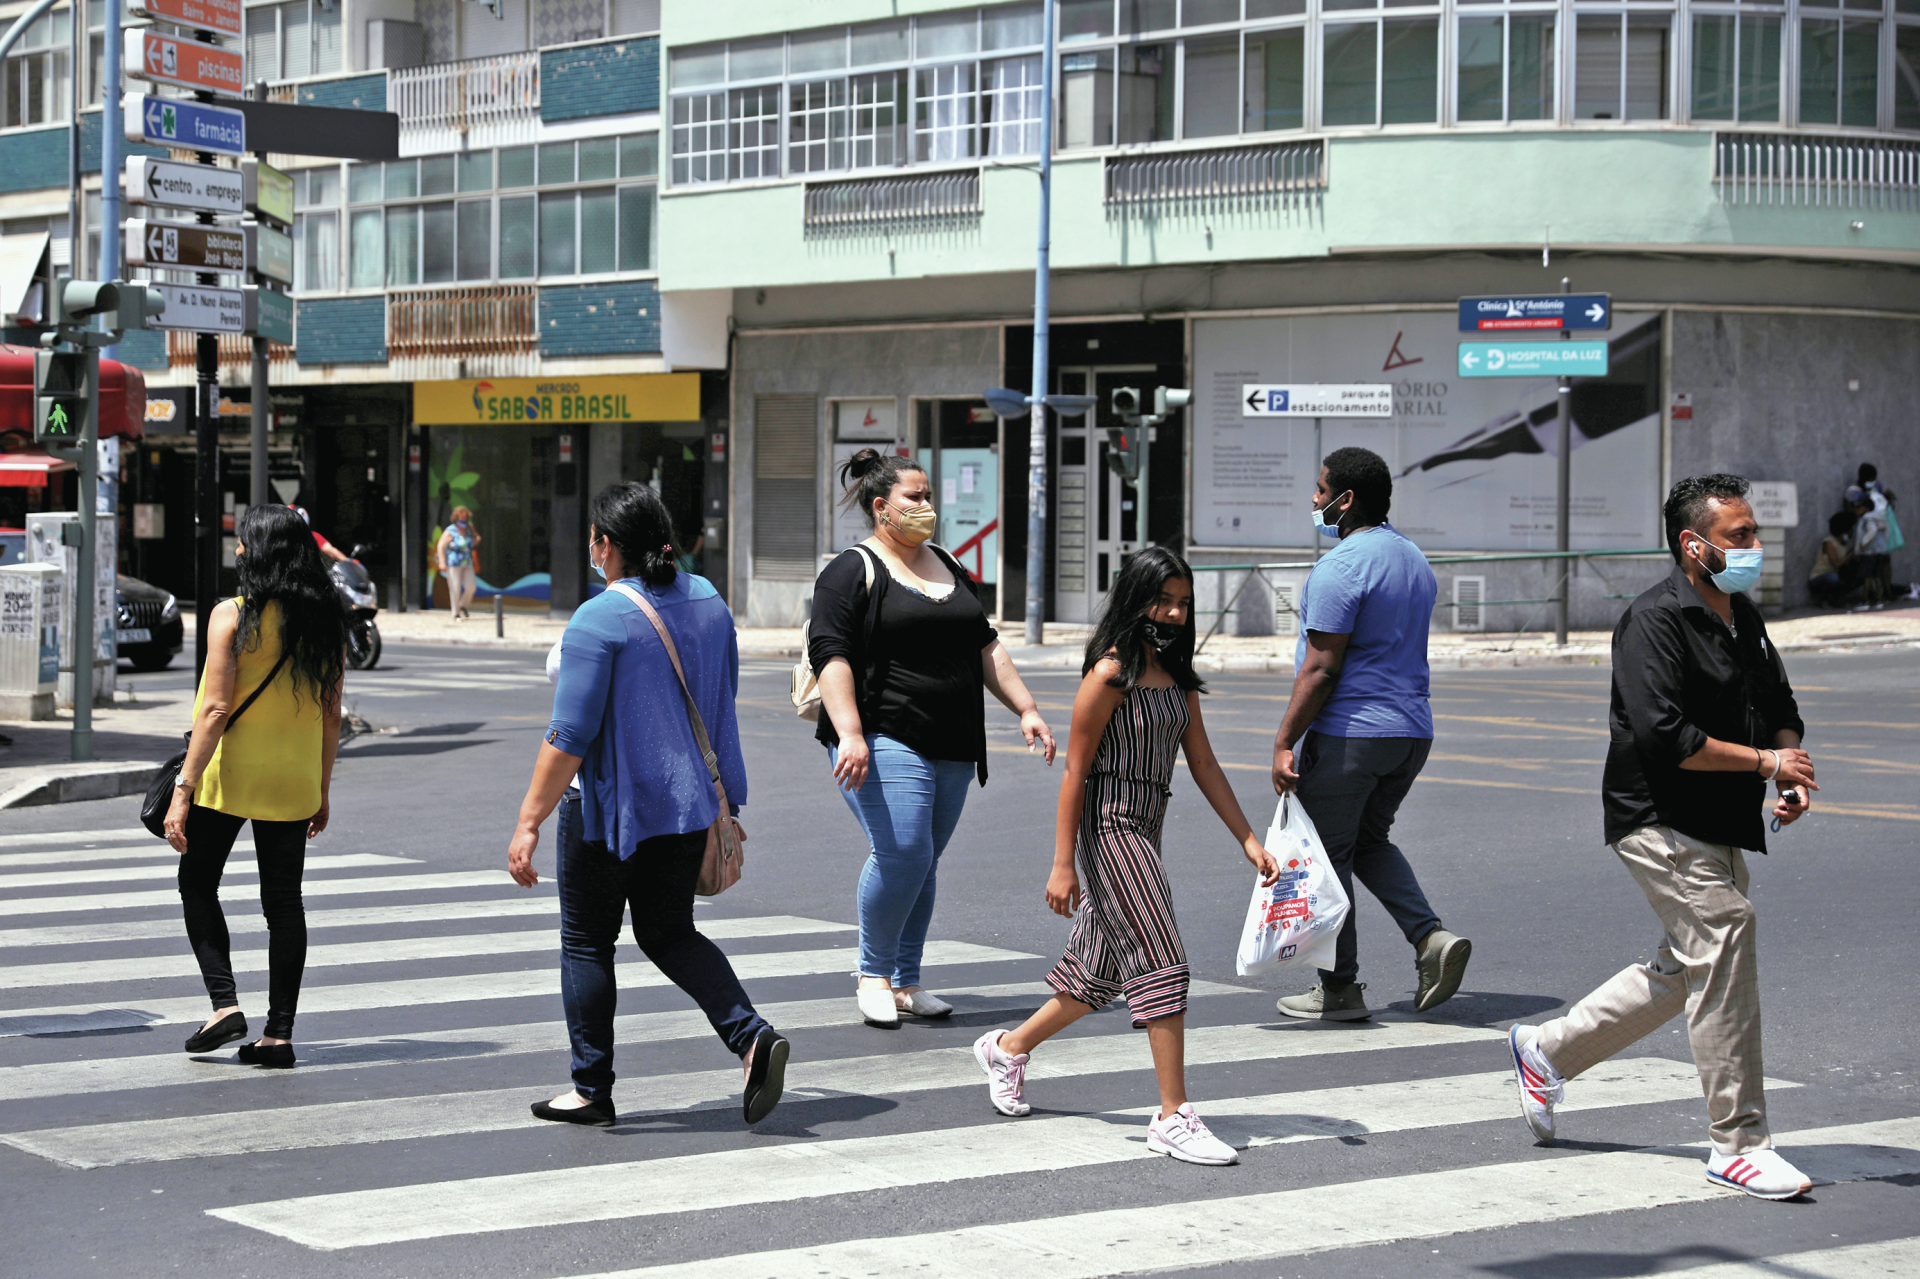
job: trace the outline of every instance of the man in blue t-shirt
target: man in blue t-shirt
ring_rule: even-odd
[[[1426,646],[1437,581],[1421,551],[1387,522],[1393,486],[1385,460],[1365,448],[1341,448],[1326,456],[1311,500],[1317,533],[1339,538],[1338,545],[1315,566],[1302,591],[1293,693],[1275,740],[1272,775],[1276,793],[1297,792],[1351,901],[1355,876],[1382,902],[1416,951],[1416,1011],[1429,1010],[1457,993],[1472,943],[1442,929],[1403,853],[1389,838],[1394,816],[1428,758],[1433,739]],[[1352,911],[1338,936],[1335,969],[1319,971],[1320,983],[1308,993],[1278,1000],[1281,1014],[1306,1019],[1361,1020],[1370,1016],[1358,982],[1357,931]]]

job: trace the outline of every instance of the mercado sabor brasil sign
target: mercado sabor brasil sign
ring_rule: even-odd
[[[700,420],[698,373],[661,373],[560,378],[506,378],[424,382],[414,383],[414,421],[432,425],[482,425],[486,424]]]

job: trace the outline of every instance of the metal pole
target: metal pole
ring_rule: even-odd
[[[1571,455],[1570,378],[1563,376],[1558,379],[1557,412],[1558,446],[1557,469],[1556,548],[1563,556],[1559,563],[1560,579],[1556,609],[1556,643],[1564,647],[1568,642],[1570,577],[1569,566],[1571,562],[1564,556],[1570,549],[1570,465]],[[1569,294],[1569,278],[1561,281],[1561,294]],[[1570,330],[1562,329],[1560,336],[1563,341],[1571,338]]]
[[[218,596],[221,562],[222,513],[217,403],[218,383],[218,347],[215,333],[196,334],[196,376],[194,400],[196,420],[197,551],[196,586],[196,678],[204,671],[210,616]],[[201,272],[194,277],[199,285],[216,286],[220,282],[217,274]],[[217,157],[202,151],[194,157],[201,164],[212,164]],[[195,220],[202,225],[213,225],[213,215],[202,211]],[[193,95],[196,101],[211,101],[213,95],[198,91]],[[213,35],[202,31],[198,38],[207,43],[215,42]]]
[[[105,22],[103,60],[101,168],[102,180],[101,246],[99,266],[100,278],[109,281],[121,278],[122,170],[123,166],[121,5],[107,2],[104,6]],[[116,344],[104,349],[109,358],[118,358]]]
[[[69,276],[82,279],[85,261],[84,212],[81,154],[81,123],[82,87],[86,62],[84,55],[86,29],[85,6],[76,2],[69,7],[70,23],[70,53],[69,204]]]
[[[1050,192],[1054,110],[1055,59],[1055,5],[1043,4],[1043,48],[1039,209],[1031,395],[1025,643],[1036,646],[1044,643],[1043,622],[1045,598],[1048,475],[1047,450],[1049,427],[1045,402],[1049,379],[1050,249]]]
[[[1314,440],[1313,473],[1317,485],[1318,474],[1322,464],[1322,418],[1317,415],[1314,419]],[[1313,558],[1316,565],[1322,553],[1322,535],[1316,530],[1312,533],[1313,547]]]
[[[92,730],[93,668],[99,646],[99,626],[96,618],[97,530],[99,354],[97,348],[86,348],[86,407],[77,460],[79,484],[81,542],[77,550],[73,660],[74,717],[69,753],[75,763],[93,760]]]
[[[269,343],[265,337],[256,335],[251,343],[250,410],[250,471],[249,504],[262,504],[269,501],[268,454],[269,442]],[[257,102],[267,99],[267,82],[261,79],[254,84],[252,96]],[[261,165],[267,162],[268,152],[257,149],[254,154]],[[254,282],[263,290],[271,287],[263,275]]]
[[[504,638],[504,607],[503,603],[504,597],[496,591],[493,598],[493,609],[496,628],[496,638]]]

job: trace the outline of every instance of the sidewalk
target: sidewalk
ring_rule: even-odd
[[[191,706],[190,690],[135,699],[122,689],[113,706],[93,709],[93,763],[75,763],[71,759],[72,710],[62,710],[52,721],[0,721],[0,765],[0,808],[100,799],[144,793],[162,762],[180,749]]]

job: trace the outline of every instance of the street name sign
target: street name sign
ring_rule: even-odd
[[[1388,417],[1392,415],[1392,384],[1243,384],[1241,391],[1242,417],[1324,417],[1347,416]]]
[[[203,103],[128,93],[123,100],[123,123],[125,136],[132,142],[239,156],[246,150],[245,114],[240,110]]]
[[[294,265],[294,247],[292,238],[275,227],[260,223],[247,222],[242,224],[241,229],[247,240],[248,257],[254,270],[261,275],[286,284],[293,283]]]
[[[1609,370],[1608,343],[1604,341],[1525,341],[1519,342],[1460,343],[1458,350],[1458,375],[1462,377],[1547,377],[1604,376]]]
[[[261,287],[251,287],[246,290],[249,304],[249,329],[260,337],[286,345],[292,345],[294,341],[294,304],[289,296]]]
[[[227,215],[240,215],[245,209],[243,181],[238,170],[164,160],[143,156],[133,156],[126,159],[126,196],[131,203]]]
[[[399,155],[399,118],[398,113],[349,107],[328,107],[242,99],[231,104],[247,117],[246,131],[252,150],[294,155],[367,160],[397,159]]]
[[[293,225],[294,195],[292,177],[257,159],[242,159],[239,171],[243,180],[243,200],[247,209],[263,217],[289,227]]]
[[[1611,300],[1609,294],[1550,294],[1546,295],[1507,295],[1459,298],[1459,331],[1464,332],[1531,330],[1609,330],[1611,326]]]
[[[244,333],[247,329],[247,297],[242,289],[163,283],[154,283],[146,286],[161,293],[167,303],[163,313],[149,322],[157,327],[207,333]]]
[[[124,57],[127,75],[191,89],[239,94],[245,91],[244,58],[242,52],[199,41],[161,34],[150,29],[130,28],[124,32]]]
[[[200,269],[217,272],[244,272],[250,268],[249,239],[242,228],[206,226],[131,218],[125,224],[125,262],[133,266]]]
[[[174,25],[240,38],[244,32],[243,0],[129,0],[128,11],[131,15],[163,21]]]

